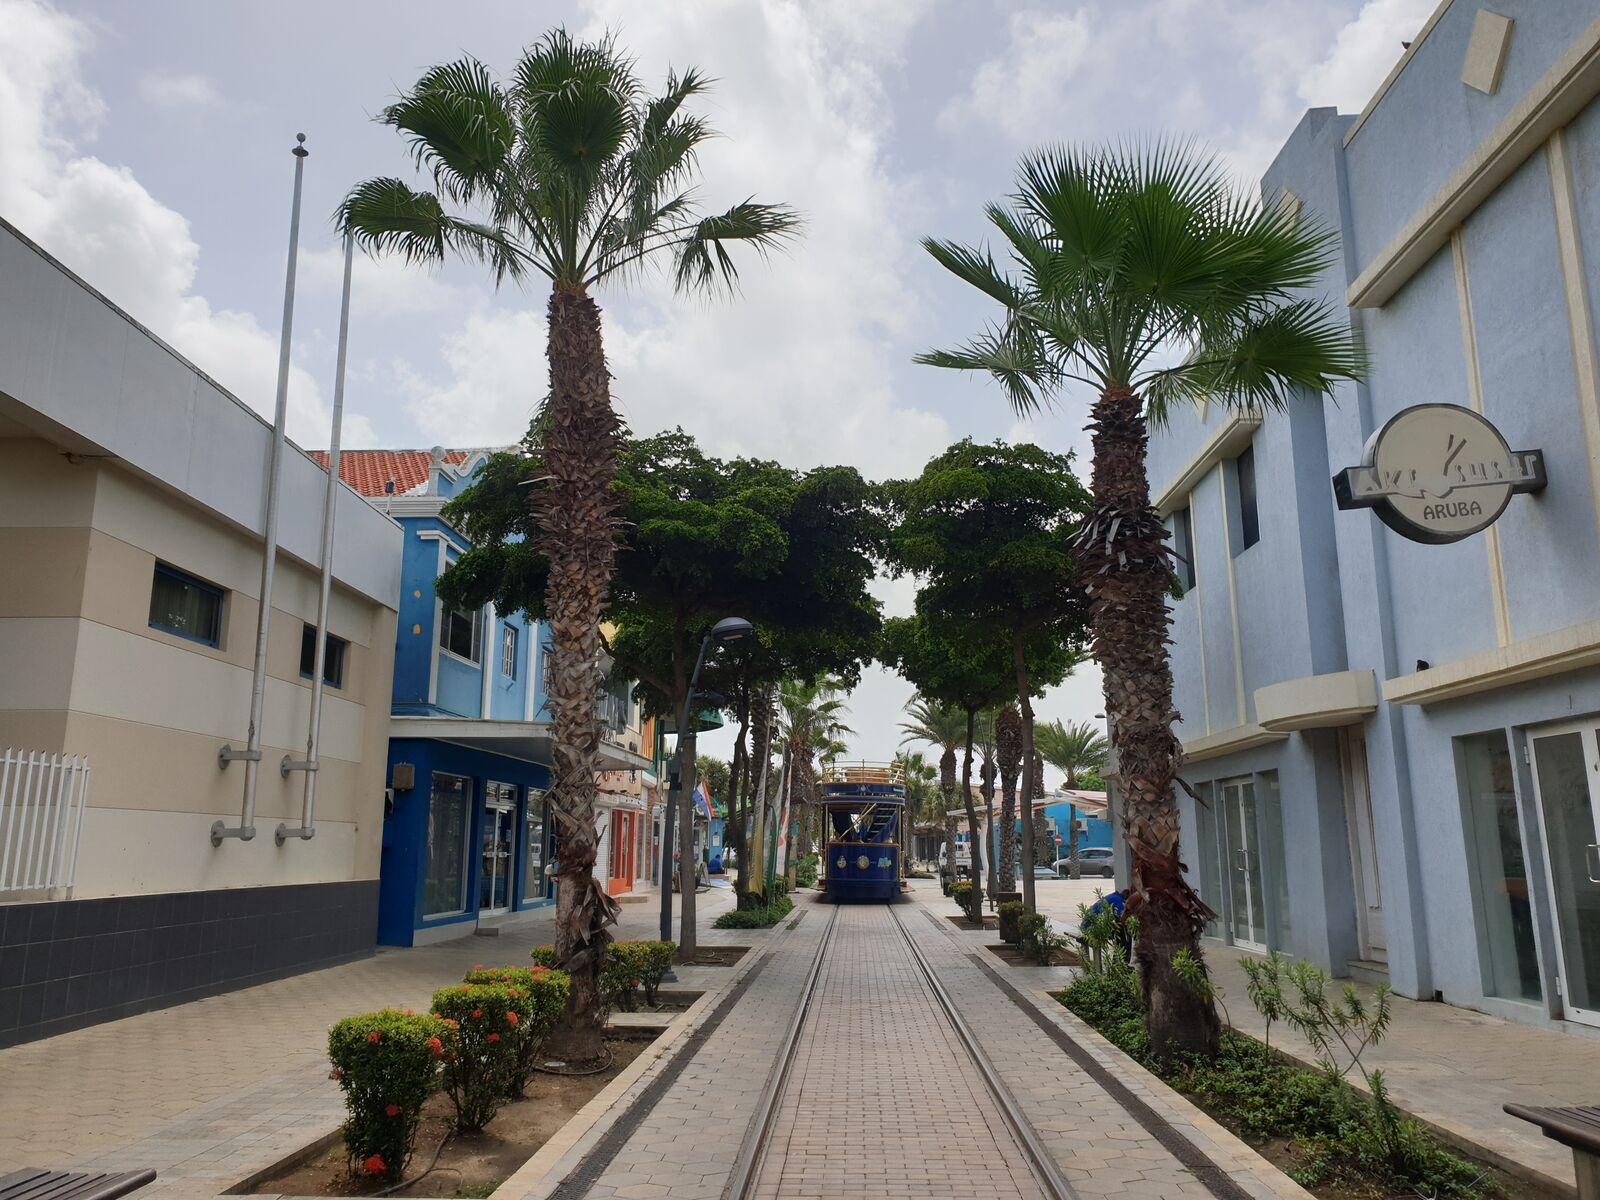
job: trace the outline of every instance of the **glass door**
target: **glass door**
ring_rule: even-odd
[[[482,831],[482,858],[480,874],[480,914],[491,914],[505,911],[510,907],[511,879],[515,860],[514,841],[516,832],[515,811],[515,785],[489,782],[485,786],[485,807]]]
[[[530,789],[527,798],[524,852],[523,889],[523,901],[531,901],[545,898],[548,893],[548,882],[544,876],[545,858],[545,813],[542,793]]]
[[[1221,785],[1228,853],[1227,864],[1230,883],[1232,941],[1237,945],[1265,953],[1267,941],[1261,867],[1261,852],[1254,779],[1227,781]]]
[[[1535,780],[1559,948],[1561,992],[1567,1017],[1586,1024],[1600,1025],[1600,754],[1594,722],[1536,732],[1530,736]]]

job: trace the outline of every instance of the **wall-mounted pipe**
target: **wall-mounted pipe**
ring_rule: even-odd
[[[341,458],[342,415],[344,401],[354,241],[352,233],[346,232],[344,244],[344,268],[327,477],[323,513],[318,610],[306,760],[296,763],[286,756],[280,768],[285,775],[296,769],[304,773],[301,826],[292,828],[280,823],[275,832],[275,843],[281,846],[288,838],[311,839],[315,834],[315,804],[319,769],[320,726],[325,684],[326,658],[336,516]]]
[[[252,840],[256,833],[253,822],[261,749],[266,681],[266,666],[277,541],[282,457],[286,438],[287,393],[292,339],[292,325],[304,161],[308,154],[301,133],[293,150],[295,172],[274,420],[266,504],[259,615],[254,658],[247,747],[241,751],[224,744],[219,753],[219,764],[224,770],[233,761],[244,760],[246,772],[240,826],[229,829],[221,819],[210,828],[213,845],[219,847],[224,839]]]

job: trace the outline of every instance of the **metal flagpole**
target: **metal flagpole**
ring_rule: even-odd
[[[226,837],[247,841],[256,836],[253,821],[261,749],[266,679],[266,664],[275,563],[282,459],[286,434],[287,394],[292,338],[292,324],[304,162],[309,152],[304,148],[305,134],[296,134],[294,184],[274,420],[263,538],[264,544],[247,747],[239,751],[225,744],[219,752],[219,764],[224,770],[233,761],[244,760],[246,773],[240,827],[229,829],[221,819],[212,824],[211,841],[219,846]]]
[[[319,766],[320,725],[325,685],[328,614],[330,602],[337,501],[340,471],[342,423],[346,370],[354,244],[353,232],[346,232],[344,243],[344,267],[326,488],[324,502],[320,565],[321,571],[306,759],[297,763],[285,754],[280,770],[285,776],[296,769],[304,772],[302,819],[298,829],[279,824],[274,835],[279,846],[289,837],[310,840],[315,834],[315,806]]]

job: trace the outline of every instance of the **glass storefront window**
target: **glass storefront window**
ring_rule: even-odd
[[[1518,818],[1511,753],[1503,730],[1456,739],[1458,780],[1469,861],[1469,873],[1477,917],[1485,994],[1538,1002],[1542,997],[1524,850]]]
[[[1284,849],[1286,844],[1282,829],[1282,814],[1277,771],[1267,771],[1257,775],[1261,837],[1264,849],[1262,857],[1267,895],[1269,943],[1272,948],[1292,954],[1290,907]]]
[[[465,906],[466,852],[470,811],[471,779],[439,773],[432,774],[428,827],[423,909],[425,918],[464,911]]]
[[[1207,924],[1204,935],[1221,938],[1222,934],[1222,921],[1225,908],[1222,892],[1214,787],[1209,783],[1195,785],[1195,791],[1200,798],[1195,805],[1197,829],[1199,874],[1198,889],[1202,899],[1216,915]]]
[[[548,882],[544,876],[545,856],[545,809],[543,793],[530,788],[527,794],[526,819],[526,835],[524,853],[523,900],[536,900],[546,898]]]

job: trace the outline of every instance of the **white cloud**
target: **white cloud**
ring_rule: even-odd
[[[1307,71],[1298,87],[1300,97],[1313,106],[1335,105],[1344,111],[1360,112],[1403,53],[1403,44],[1414,39],[1436,5],[1436,0],[1369,0],[1354,19],[1340,30],[1327,56]]]
[[[148,73],[140,78],[138,87],[140,96],[147,102],[158,108],[184,110],[193,112],[219,105],[223,99],[221,91],[213,80],[201,74],[170,74]]]
[[[419,431],[434,443],[457,447],[511,445],[526,432],[531,416],[547,392],[548,367],[545,356],[546,323],[542,305],[522,310],[485,311],[470,316],[462,327],[444,338],[442,353],[453,378],[442,387],[418,377],[402,364],[395,365],[407,410]]]
[[[102,103],[80,78],[80,59],[91,41],[86,25],[36,0],[0,0],[0,23],[9,33],[0,43],[0,212],[99,290],[258,411],[270,417],[274,405],[279,337],[261,327],[252,314],[214,308],[193,290],[200,250],[184,217],[152,196],[129,169],[80,153],[78,146],[104,112]],[[326,444],[329,411],[313,378],[298,365],[290,370],[289,435],[306,445]],[[346,428],[353,445],[373,439],[366,419],[350,416]]]
[[[1414,35],[1435,0],[1372,0],[1351,20],[1354,2],[1309,5],[1300,0],[1236,0],[1224,6],[1195,0],[1126,0],[1116,6],[1084,3],[1075,7],[1023,9],[1010,15],[1004,47],[976,68],[965,90],[949,102],[940,115],[940,128],[953,137],[990,129],[1018,147],[1169,132],[1194,136],[1222,155],[1238,175],[1253,182],[1262,173],[1308,103],[1357,110],[1399,55],[1399,41]]]

